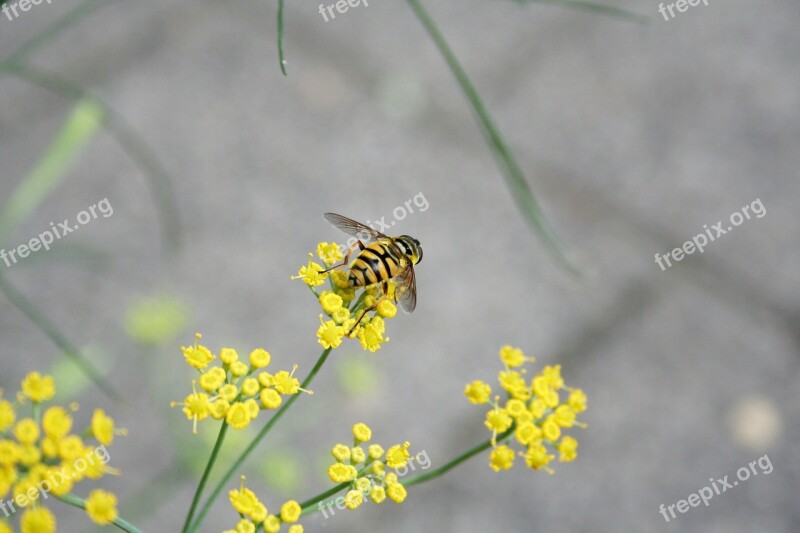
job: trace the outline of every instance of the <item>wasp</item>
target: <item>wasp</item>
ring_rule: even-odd
[[[356,328],[368,311],[375,309],[382,299],[389,296],[389,280],[395,280],[394,300],[407,313],[412,313],[416,306],[417,295],[414,266],[422,260],[423,251],[419,240],[407,235],[396,237],[390,237],[364,224],[335,213],[327,213],[323,216],[332,226],[358,239],[348,248],[342,263],[329,268],[324,272],[349,265],[348,286],[355,288],[368,288],[380,285],[384,295],[370,307],[364,310],[348,335]],[[351,255],[357,246],[360,250],[353,263],[349,264]],[[368,245],[364,245],[364,240],[373,240]]]

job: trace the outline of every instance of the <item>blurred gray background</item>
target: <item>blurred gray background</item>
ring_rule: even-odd
[[[799,487],[800,225],[798,221],[800,4],[792,0],[758,3],[736,0],[700,5],[666,23],[653,2],[613,1],[653,18],[647,26],[557,7],[488,0],[426,2],[517,154],[538,199],[584,276],[575,279],[558,267],[516,208],[463,96],[438,52],[405,3],[376,0],[325,23],[314,3],[286,7],[287,78],[278,71],[274,2],[234,2],[111,2],[36,52],[29,64],[72,80],[102,97],[146,139],[172,178],[182,227],[182,247],[165,247],[147,180],[110,135],[101,132],[81,154],[62,185],[8,240],[12,247],[107,196],[115,212],[69,236],[70,242],[104,250],[111,260],[101,268],[84,262],[43,260],[8,268],[5,275],[106,371],[127,402],[116,406],[90,385],[77,391],[82,424],[101,405],[130,433],[109,449],[123,475],[101,483],[119,494],[124,516],[148,531],[178,531],[217,426],[192,439],[190,422],[168,404],[187,395],[193,375],[177,349],[200,330],[211,349],[267,347],[276,366],[307,372],[317,357],[318,306],[301,283],[288,280],[320,241],[345,240],[320,217],[325,210],[374,221],[421,192],[430,204],[395,227],[422,240],[426,256],[418,268],[419,307],[387,324],[391,341],[374,355],[351,342],[336,351],[311,388],[242,471],[271,511],[288,498],[303,500],[327,488],[328,446],[348,438],[353,422],[367,422],[383,445],[408,439],[437,465],[486,438],[482,409],[466,402],[462,387],[474,379],[495,380],[501,344],[520,346],[543,363],[561,363],[567,383],[584,388],[590,398],[576,463],[555,465],[555,476],[517,466],[496,475],[484,454],[438,480],[410,489],[407,501],[303,519],[307,531],[457,532],[504,531],[800,532]],[[0,204],[35,165],[74,103],[11,76],[0,77]],[[0,386],[11,392],[28,370],[61,367],[59,351],[2,296]],[[158,347],[142,349],[125,332],[126,311],[155,294],[183,300],[189,311],[181,333]],[[767,216],[751,220],[664,272],[654,263],[654,253],[666,253],[758,197]],[[774,467],[666,524],[658,507],[673,503],[766,454]],[[0,48],[9,52],[70,10],[71,1],[36,6],[13,22],[0,18]],[[201,530],[232,529],[237,518],[223,496]],[[88,531],[90,522],[82,514],[54,503],[61,531]]]

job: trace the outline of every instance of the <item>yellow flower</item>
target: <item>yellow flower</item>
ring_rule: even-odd
[[[369,477],[365,476],[358,479],[355,484],[356,489],[363,494],[367,494],[370,490],[372,486],[372,482]]]
[[[560,405],[555,409],[554,414],[554,420],[559,426],[568,428],[574,426],[576,419],[575,412],[567,405]]]
[[[341,462],[348,461],[351,456],[351,452],[350,448],[343,444],[335,444],[331,451],[332,456],[338,461]]]
[[[363,494],[358,490],[351,490],[346,493],[345,500],[345,504],[348,509],[353,510],[357,508],[362,504],[363,500]]]
[[[569,436],[564,436],[561,441],[557,446],[557,448],[560,454],[559,461],[562,462],[570,462],[575,460],[577,456],[577,452],[578,444],[577,440]]]
[[[529,423],[520,424],[515,432],[515,437],[519,443],[526,446],[535,443],[541,442],[542,436],[542,431],[539,427],[532,423],[528,422]]]
[[[378,325],[374,324],[372,321],[359,329],[357,336],[363,349],[372,352],[379,350],[381,345],[385,341],[380,330]]]
[[[98,408],[94,412],[91,422],[91,426],[92,434],[97,441],[103,445],[110,445],[113,441],[114,435],[119,434],[123,435],[126,434],[125,430],[116,430],[115,427],[114,420],[106,414],[103,410]]]
[[[261,391],[260,395],[260,399],[263,406],[268,409],[275,409],[282,404],[282,399],[276,390],[270,388],[266,388]]]
[[[271,355],[265,349],[260,348],[253,350],[250,354],[249,359],[251,367],[259,369],[269,366],[271,359]]]
[[[242,429],[248,426],[252,419],[250,410],[248,408],[243,402],[235,402],[229,408],[226,415],[226,421],[233,429]]]
[[[402,484],[396,483],[388,484],[387,491],[389,498],[396,503],[401,503],[405,500],[407,496],[407,492],[405,488]]]
[[[358,423],[353,426],[352,430],[356,441],[361,442],[366,442],[370,440],[372,436],[372,432],[370,428],[366,424],[362,423]]]
[[[554,442],[559,438],[561,434],[561,430],[558,424],[557,424],[553,415],[549,415],[541,427],[542,433],[545,439]]]
[[[235,533],[255,533],[256,528],[254,524],[249,520],[243,517],[237,524],[235,531]]]
[[[46,435],[55,438],[61,438],[67,435],[71,429],[73,421],[67,410],[60,406],[52,406],[45,411],[42,420],[42,425]]]
[[[392,302],[387,299],[383,299],[378,305],[376,309],[379,316],[386,318],[393,318],[397,313],[397,308]]]
[[[221,420],[226,417],[228,411],[230,407],[230,403],[226,400],[222,399],[218,399],[210,404],[210,415],[216,420]]]
[[[383,456],[384,452],[383,448],[378,444],[373,444],[368,447],[368,454],[371,459],[376,460],[380,459]]]
[[[495,433],[501,433],[507,430],[512,425],[512,419],[505,409],[497,407],[487,412],[486,419],[484,423],[487,428]]]
[[[287,533],[304,533],[304,529],[302,525],[298,524],[294,524],[288,529]]]
[[[407,441],[401,445],[395,445],[389,448],[386,454],[386,463],[390,468],[395,469],[405,466],[410,455],[408,448],[411,444]]]
[[[490,467],[496,472],[510,469],[513,465],[515,454],[512,449],[505,445],[501,445],[493,449],[490,455]]]
[[[30,468],[40,463],[42,454],[40,450],[37,446],[33,445],[27,445],[20,448],[20,463]]]
[[[218,391],[219,397],[230,402],[236,399],[239,393],[238,389],[234,384],[228,383],[221,386]]]
[[[351,315],[350,310],[346,307],[341,307],[332,313],[331,317],[335,323],[341,325],[350,319]]]
[[[13,531],[9,525],[5,522],[0,521],[0,533],[13,533]]]
[[[295,394],[300,390],[300,381],[293,377],[294,373],[298,367],[295,364],[291,373],[284,371],[280,371],[274,375],[273,379],[274,387],[279,393],[287,395],[290,394]]]
[[[302,509],[298,503],[294,500],[289,500],[282,505],[280,511],[280,516],[283,521],[287,523],[294,523],[299,519]]]
[[[313,287],[319,286],[323,284],[328,275],[327,273],[322,273],[323,267],[309,259],[308,265],[300,268],[297,276],[292,276],[292,279],[302,279],[308,286]]]
[[[507,367],[512,368],[521,366],[526,362],[526,358],[522,350],[518,348],[514,348],[508,345],[504,345],[499,352],[499,357]]]
[[[585,393],[579,389],[573,389],[570,394],[568,398],[568,404],[572,409],[576,413],[580,413],[586,410],[586,406],[587,400]]]
[[[564,381],[561,375],[561,365],[557,365],[551,366],[547,365],[543,370],[542,373],[551,387],[557,390],[564,386]]]
[[[14,428],[13,433],[17,440],[21,444],[34,444],[38,439],[40,435],[40,429],[36,422],[30,418],[24,418],[19,421]]]
[[[182,403],[172,402],[171,407],[183,406],[183,413],[188,419],[193,421],[193,433],[196,434],[197,422],[208,417],[210,413],[210,403],[208,395],[201,393],[197,393],[195,389],[195,384],[193,381],[193,393],[187,396]]]
[[[281,521],[277,516],[273,515],[269,515],[264,522],[264,528],[267,533],[277,533],[280,529],[281,525]]]
[[[386,493],[384,487],[376,485],[371,488],[370,493],[370,498],[374,503],[379,504],[383,502],[386,497]]]
[[[318,343],[325,349],[331,348],[335,349],[341,344],[345,331],[344,327],[337,325],[335,321],[331,320],[323,322],[320,315],[321,326],[317,330]]]
[[[39,403],[50,400],[55,394],[55,384],[52,376],[47,375],[43,376],[38,372],[30,372],[23,380],[21,384],[22,393],[34,402]]]
[[[93,490],[90,494],[86,501],[86,512],[92,521],[100,525],[106,525],[111,523],[118,517],[117,502],[116,496],[112,493],[101,490]]]
[[[224,365],[230,365],[239,360],[238,354],[235,349],[231,348],[222,348],[220,351],[220,359]]]
[[[236,360],[230,366],[231,374],[235,377],[240,377],[244,376],[248,373],[249,369],[247,365],[244,362]]]
[[[268,512],[267,508],[260,502],[256,502],[254,506],[253,510],[250,514],[250,516],[255,523],[261,523],[267,518]]]
[[[54,533],[56,530],[56,518],[47,507],[37,506],[39,507],[30,507],[25,510],[20,520],[20,529],[22,533]]]
[[[525,380],[519,372],[511,370],[512,371],[501,371],[499,374],[499,380],[501,387],[515,398],[522,399],[527,399],[529,396],[529,392]]]
[[[545,446],[540,444],[531,446],[525,456],[527,466],[535,470],[538,470],[544,468],[548,473],[552,474],[554,472],[546,466],[554,457],[553,455],[549,455]]]
[[[322,242],[317,245],[317,256],[328,266],[335,264],[338,262],[343,260],[343,255],[340,246],[335,243]]]
[[[16,419],[16,414],[12,404],[6,400],[0,400],[0,432],[4,432],[13,425]]]
[[[331,280],[333,281],[333,285],[338,289],[343,289],[346,291],[337,291],[341,296],[345,292],[352,290],[349,284],[349,273],[345,270],[335,270],[330,273]],[[349,298],[351,301],[352,296]],[[348,298],[343,299],[348,300]]]
[[[259,381],[255,378],[246,378],[242,383],[241,387],[241,391],[244,396],[254,396],[259,392],[260,388]]]
[[[327,473],[333,482],[338,483],[353,481],[357,476],[357,471],[353,465],[346,465],[338,462],[330,466]]]
[[[337,311],[342,308],[343,303],[343,299],[338,295],[332,292],[328,291],[324,291],[320,294],[319,301],[323,310],[329,315]]]
[[[491,394],[491,387],[483,381],[476,380],[466,386],[464,392],[470,402],[474,404],[483,404],[488,402]]]
[[[359,447],[353,447],[351,450],[351,464],[358,464],[363,462],[367,459],[363,449]]]
[[[542,418],[547,409],[547,405],[539,398],[532,398],[530,405],[530,410],[534,418],[538,419]]]
[[[199,369],[204,369],[214,358],[214,356],[208,348],[201,345],[195,344],[194,346],[188,347],[181,347],[181,350],[188,364],[193,367]]]
[[[230,503],[236,512],[245,515],[251,514],[255,509],[258,499],[253,491],[244,486],[245,478],[243,475],[241,481],[241,485],[239,490],[231,490],[228,494]]]
[[[0,465],[14,465],[19,460],[20,454],[19,446],[13,441],[4,439],[0,439]]]
[[[76,435],[70,435],[59,441],[58,446],[58,451],[59,455],[63,460],[68,461],[75,460],[83,453],[85,446],[81,438]]]
[[[224,384],[227,378],[226,372],[221,368],[216,365],[200,376],[199,381],[200,387],[209,392],[215,392]]]

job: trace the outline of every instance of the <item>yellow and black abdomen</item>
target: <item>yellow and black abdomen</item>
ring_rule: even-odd
[[[407,260],[395,246],[389,242],[377,241],[369,244],[358,256],[351,266],[348,281],[351,287],[364,287],[388,281],[398,273],[400,265]]]

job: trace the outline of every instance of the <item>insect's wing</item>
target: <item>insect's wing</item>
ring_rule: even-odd
[[[356,238],[364,240],[376,240],[382,238],[389,239],[386,235],[373,229],[366,225],[338,214],[332,213],[325,213],[324,218],[331,224],[338,229]]]
[[[415,274],[412,263],[409,260],[397,275],[396,280],[395,299],[400,305],[402,309],[408,313],[413,312],[416,306],[417,294],[415,278]]]

